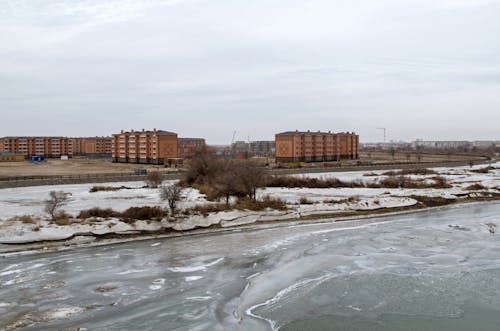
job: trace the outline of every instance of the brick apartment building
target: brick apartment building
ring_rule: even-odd
[[[178,157],[181,158],[188,158],[194,155],[194,153],[198,150],[199,150],[205,146],[205,140],[202,138],[178,138]]]
[[[84,138],[72,138],[73,140],[72,147],[73,145],[73,156],[95,156],[110,157],[112,153],[112,137],[86,137]]]
[[[23,155],[26,159],[35,156],[44,156],[48,158],[58,158],[62,155],[66,155],[70,157],[77,155],[98,155],[107,156],[111,155],[111,137],[72,138],[66,137],[39,137],[17,136],[15,137],[8,137],[0,138],[0,152],[8,152]]]
[[[67,155],[71,157],[73,152],[73,141],[71,138],[63,137],[5,137],[0,139],[0,152],[9,152],[25,156],[27,158],[35,155],[49,157],[47,158],[58,157],[62,155]]]
[[[329,131],[328,133],[322,132],[310,132],[312,131],[302,132],[297,130],[280,133],[275,135],[275,146],[276,162],[312,162],[335,161],[342,159],[358,159],[358,154],[359,136],[354,133],[333,133]]]
[[[205,140],[200,138],[178,138],[177,133],[166,131],[153,129],[153,131],[146,131],[143,129],[139,131],[132,130],[129,132],[122,130],[121,133],[112,135],[112,157],[114,162],[127,163],[158,164],[167,164],[169,159],[185,158],[191,156],[198,149],[205,145]]]

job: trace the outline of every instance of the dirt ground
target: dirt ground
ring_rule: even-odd
[[[107,174],[128,174],[133,173],[134,169],[143,168],[149,171],[155,170],[163,172],[171,172],[176,170],[166,168],[162,166],[136,164],[114,163],[109,159],[98,159],[75,158],[65,161],[57,159],[50,159],[46,162],[38,163],[33,163],[28,161],[22,162],[0,162],[0,178],[24,176],[41,176],[64,175]],[[388,151],[378,152],[361,152],[360,157],[361,161],[375,163],[399,162],[404,163],[408,162],[407,152],[396,152],[393,159],[392,154]],[[421,154],[421,162],[444,162],[469,160],[478,158],[473,156]],[[411,153],[409,159],[410,162],[418,162],[417,154]]]
[[[33,176],[69,175],[98,174],[103,174],[132,173],[134,169],[141,168],[147,169],[148,171],[155,170],[165,172],[169,171],[163,166],[137,164],[112,163],[110,159],[95,159],[76,158],[65,161],[56,159],[50,159],[46,162],[38,163],[33,163],[28,161],[22,162],[0,162],[0,177]]]

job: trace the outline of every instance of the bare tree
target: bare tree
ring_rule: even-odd
[[[147,186],[151,188],[158,188],[161,184],[163,181],[162,175],[157,171],[152,171],[147,174],[146,181]]]
[[[49,199],[45,200],[45,206],[44,211],[48,214],[50,215],[52,220],[55,220],[59,209],[63,206],[67,204],[69,199],[69,194],[62,191],[51,191],[49,194]]]
[[[214,178],[214,186],[219,193],[225,198],[226,205],[229,205],[229,201],[230,197],[238,192],[238,181],[236,164],[232,161],[227,160],[221,163],[221,170],[219,174]]]
[[[411,159],[411,154],[409,153],[406,154],[406,159],[407,163],[409,163]]]
[[[243,192],[256,202],[256,193],[257,189],[264,186],[267,180],[265,169],[252,161],[245,161],[238,164],[236,170],[236,174],[239,182],[242,188]]]
[[[197,150],[190,160],[183,180],[186,184],[191,185],[195,183],[199,184],[205,182],[210,182],[218,173],[220,169],[220,161],[214,154],[212,150],[205,146],[198,150]]]
[[[171,216],[175,216],[175,215],[177,208],[177,203],[181,200],[183,188],[180,185],[176,184],[172,184],[170,185],[162,186],[160,189],[160,196],[162,200],[166,200],[168,203],[171,215]]]
[[[395,158],[396,151],[394,147],[391,147],[390,151],[391,157],[392,155],[392,159],[394,162]]]

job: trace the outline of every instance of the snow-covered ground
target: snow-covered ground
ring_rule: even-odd
[[[402,189],[368,188],[334,188],[322,189],[300,188],[267,188],[259,190],[257,197],[261,198],[267,195],[285,200],[290,210],[284,211],[267,210],[262,212],[244,211],[229,211],[210,214],[206,216],[200,215],[185,216],[173,221],[138,221],[134,223],[126,223],[116,219],[101,219],[75,223],[71,225],[58,225],[50,223],[43,211],[45,198],[47,200],[50,191],[63,191],[70,194],[70,202],[64,207],[64,211],[75,216],[81,211],[95,207],[104,208],[111,208],[117,211],[122,211],[130,207],[153,206],[166,207],[166,203],[160,199],[159,190],[144,187],[144,182],[62,185],[0,189],[0,243],[7,243],[62,239],[70,238],[76,235],[94,235],[110,233],[134,233],[138,231],[156,231],[167,228],[178,230],[188,230],[200,227],[208,227],[215,224],[225,227],[268,221],[299,218],[304,216],[410,206],[416,204],[416,200],[408,198],[413,195],[452,198],[471,192],[466,189],[471,184],[480,184],[488,188],[482,191],[499,192],[500,184],[500,163],[496,163],[490,173],[476,173],[471,171],[485,166],[450,168],[433,168],[436,172],[449,180],[453,187],[446,189]],[[357,181],[372,182],[380,179],[385,171],[361,171],[357,172],[308,174],[296,176],[324,178],[336,177],[344,181]],[[180,208],[182,209],[209,203],[196,189],[186,189]],[[103,191],[91,193],[90,189],[94,186],[111,186],[116,187],[125,186],[129,188],[116,191]],[[23,223],[12,218],[23,215],[31,215],[38,220],[35,224]],[[435,175],[424,176],[410,175],[414,179],[426,179]],[[376,174],[376,176],[364,176],[368,173]],[[307,203],[301,203],[301,199],[306,199]]]

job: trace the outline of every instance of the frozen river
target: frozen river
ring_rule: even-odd
[[[412,214],[374,219],[377,223],[352,222],[315,224],[250,231],[240,231],[180,238],[143,241],[52,253],[0,257],[0,330],[62,330],[73,327],[83,327],[89,330],[433,330],[498,330],[500,323],[500,229],[491,235],[487,223],[500,224],[500,202],[462,206]]]

